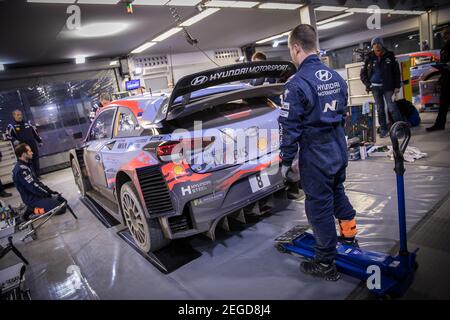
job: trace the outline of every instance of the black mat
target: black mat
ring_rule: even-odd
[[[136,245],[132,236],[127,228],[116,233],[136,251],[159,270],[164,273],[167,274],[179,268],[196,259],[202,255],[199,251],[195,250],[188,242],[187,240],[175,240],[171,242],[169,246],[156,251],[152,253],[145,253],[141,251],[137,245]]]
[[[120,222],[111,215],[99,205],[92,199],[88,196],[85,196],[80,198],[81,202],[88,208],[90,212],[94,214],[106,228],[110,228],[120,224]]]

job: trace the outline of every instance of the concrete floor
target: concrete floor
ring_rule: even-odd
[[[219,235],[217,241],[213,242],[202,236],[195,237],[190,241],[194,248],[201,252],[202,256],[168,275],[164,275],[115,234],[120,228],[105,228],[87,209],[79,200],[70,169],[44,175],[44,182],[53,189],[62,191],[79,218],[76,222],[69,214],[54,217],[38,234],[38,240],[16,244],[31,264],[27,269],[26,278],[33,299],[331,299],[362,298],[364,294],[355,294],[360,283],[356,279],[345,276],[337,283],[330,283],[305,276],[298,271],[299,258],[279,253],[273,246],[273,239],[296,224],[306,224],[303,201],[280,201],[272,215],[244,228],[240,228]],[[416,280],[404,298],[449,298],[448,280],[445,276],[450,265],[450,252],[448,248],[450,209],[449,191],[450,181],[450,129],[434,133],[425,133],[424,128],[430,124],[436,114],[421,114],[424,121],[421,127],[413,129],[413,137],[410,144],[427,153],[429,157],[407,165],[405,176],[408,220],[408,229],[412,231],[410,235],[410,248],[419,247],[419,269],[416,275]],[[372,158],[364,161],[351,162],[348,169],[347,189],[349,197],[358,213],[358,229],[361,248],[389,252],[398,242],[395,177],[390,159]],[[12,253],[0,261],[0,269],[18,262]],[[12,204],[19,202],[15,189],[9,189],[15,196],[7,201]],[[79,267],[80,273],[69,271]],[[436,239],[437,233],[442,239]]]

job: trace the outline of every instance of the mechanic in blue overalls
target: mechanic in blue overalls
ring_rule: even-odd
[[[12,114],[14,121],[7,126],[7,133],[8,139],[10,139],[14,147],[21,143],[25,143],[29,145],[32,150],[34,155],[32,161],[32,166],[36,176],[40,177],[40,169],[39,160],[38,145],[42,146],[43,141],[37,132],[36,127],[32,125],[30,121],[24,121],[22,112],[19,110],[14,110]]]
[[[347,102],[347,87],[345,81],[334,71],[322,63],[317,54],[317,36],[314,27],[302,23],[291,32],[288,43],[292,59],[298,67],[297,73],[289,79],[285,86],[284,98],[279,119],[280,133],[280,156],[282,160],[281,170],[283,177],[288,179],[294,157],[299,151],[299,165],[301,184],[306,196],[305,205],[306,214],[313,231],[316,242],[314,260],[302,262],[300,268],[304,273],[320,277],[333,282],[341,277],[335,265],[337,237],[335,218],[339,220],[340,232],[340,241],[357,247],[355,211],[346,195],[343,184],[345,180],[348,160],[346,140],[343,124]]]
[[[27,144],[23,143],[15,146],[15,153],[18,160],[12,172],[15,186],[19,193],[24,204],[33,212],[34,216],[44,214],[57,207],[63,203],[58,192],[52,190],[41,182],[35,175],[30,166],[30,163],[33,157],[33,151]],[[65,212],[65,208],[64,206],[58,214],[61,214]],[[26,219],[31,217],[25,217]]]

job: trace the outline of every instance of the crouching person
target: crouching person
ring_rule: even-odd
[[[13,181],[20,195],[23,202],[28,208],[25,219],[33,218],[46,213],[61,205],[63,201],[59,193],[50,189],[39,180],[32,169],[32,164],[33,152],[29,145],[22,143],[15,147],[15,153],[18,160],[13,170]],[[61,214],[65,213],[65,206],[56,214]]]

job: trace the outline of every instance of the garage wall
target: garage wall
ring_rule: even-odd
[[[229,48],[227,49],[220,49],[205,51],[211,60],[202,53],[198,52],[160,55],[144,55],[134,56],[129,59],[131,74],[131,79],[140,79],[142,84],[144,84],[148,92],[151,87],[152,92],[162,89],[168,89],[172,84],[173,81],[175,85],[178,80],[187,75],[220,66],[224,66],[235,63],[242,55],[242,51],[238,48]],[[136,73],[137,68],[141,68],[142,74]],[[166,86],[162,87],[165,78],[166,80]]]

